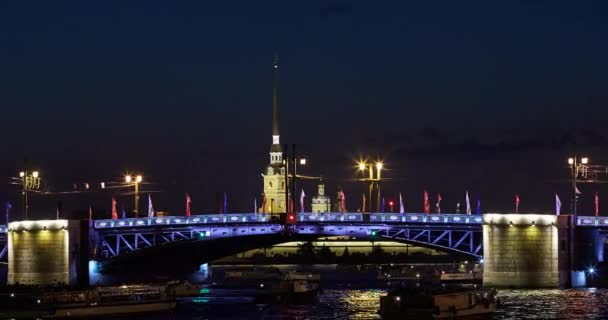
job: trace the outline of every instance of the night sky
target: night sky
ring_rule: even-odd
[[[552,212],[555,192],[560,194],[566,212],[569,202],[567,156],[575,150],[590,157],[593,163],[608,164],[607,92],[608,74],[608,26],[605,1],[300,1],[198,1],[173,3],[168,1],[0,1],[0,100],[1,120],[0,189],[0,199],[15,202],[14,216],[20,215],[17,187],[8,184],[25,162],[41,171],[46,189],[52,192],[73,191],[72,184],[119,180],[126,171],[142,172],[149,184],[156,209],[183,214],[185,192],[191,193],[194,213],[216,211],[221,193],[228,192],[231,211],[252,211],[254,197],[262,192],[261,174],[268,162],[271,137],[272,56],[278,52],[281,62],[280,114],[283,143],[293,143],[310,160],[303,173],[324,176],[332,195],[340,185],[346,192],[348,209],[358,210],[363,186],[353,181],[355,159],[367,156],[385,160],[389,180],[384,187],[387,200],[403,191],[407,210],[422,211],[422,190],[442,194],[444,211],[452,211],[468,189],[474,199],[480,195],[484,211],[513,211],[515,192],[521,196],[521,212]],[[111,191],[106,192],[33,196],[31,205],[35,217],[53,217],[56,201],[62,201],[66,212],[85,209],[92,203],[99,217],[110,207]],[[583,185],[583,211],[591,213],[593,192],[608,200],[608,186]],[[310,197],[315,193],[314,182],[302,184]],[[131,207],[130,197],[116,195],[123,206]]]

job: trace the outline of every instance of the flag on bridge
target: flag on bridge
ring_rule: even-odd
[[[11,203],[7,201],[5,207],[5,222],[8,227],[9,221],[9,213],[12,207],[12,205]]]
[[[258,213],[257,200],[256,196],[255,198],[254,196],[254,211],[252,211],[256,214]]]
[[[516,194],[515,197],[515,205],[516,213],[519,213],[519,209],[520,199],[518,194]]]
[[[121,205],[121,215],[122,219],[125,219],[126,217],[126,212],[123,205]]]
[[[362,213],[365,213],[366,211],[366,197],[364,192],[362,195]]]
[[[300,202],[300,208],[301,212],[305,212],[304,207],[304,203],[305,193],[303,189],[301,189]]]
[[[93,212],[91,204],[89,207],[89,218],[88,216],[89,224],[89,228],[92,228],[93,226]]]
[[[186,216],[189,217],[191,216],[191,199],[188,193],[186,193]]]
[[[399,194],[400,208],[399,213],[401,213],[401,214],[405,213],[405,209],[403,200],[402,195],[400,192]]]
[[[114,220],[118,219],[118,214],[117,209],[116,207],[117,203],[114,197],[112,197],[112,207],[111,216]]]
[[[476,214],[480,215],[482,213],[481,208],[480,196],[478,194],[477,201],[476,210]]]
[[[430,213],[430,209],[429,196],[427,191],[425,189],[424,192],[424,213]]]
[[[154,210],[151,198],[151,197],[148,193],[148,217],[154,217]]]
[[[227,212],[228,201],[227,198],[227,194],[228,193],[224,192],[223,203],[223,208],[222,213],[226,214]]]
[[[441,213],[441,204],[442,198],[440,194],[438,192],[437,199],[437,213]]]
[[[597,192],[595,194],[595,216],[599,216],[599,196]]]
[[[470,215],[471,213],[470,197],[469,196],[468,189],[465,193],[466,212],[467,215]]]
[[[339,194],[340,194],[341,203],[340,206],[340,212],[345,212],[346,210],[346,204],[345,195],[343,191],[341,190]]]
[[[555,194],[555,205],[556,215],[559,216],[561,211],[561,202],[559,197],[558,194]]]
[[[381,206],[381,213],[385,212],[385,199],[386,198],[382,197]]]
[[[267,202],[266,198],[265,193],[262,193],[262,202],[261,209],[263,214],[267,213],[266,212],[266,200]]]

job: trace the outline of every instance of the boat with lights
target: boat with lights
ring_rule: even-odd
[[[115,287],[101,287],[89,290],[77,291],[68,291],[46,292],[35,295],[19,294],[10,294],[7,298],[6,309],[0,313],[0,317],[18,319],[27,318],[48,319],[73,317],[78,318],[96,317],[100,316],[169,311],[176,308],[176,298],[169,293],[166,286],[134,285]]]
[[[413,287],[411,288],[403,288],[390,292],[387,296],[381,297],[379,313],[383,319],[449,319],[475,317],[492,315],[496,310],[497,302],[495,290],[491,290],[461,287],[442,287],[435,289],[426,287]]]

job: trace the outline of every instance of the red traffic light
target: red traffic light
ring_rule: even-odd
[[[284,223],[291,224],[295,224],[297,221],[297,217],[295,213],[288,213],[284,218]]]

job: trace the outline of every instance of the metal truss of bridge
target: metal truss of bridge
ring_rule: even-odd
[[[329,236],[344,236],[360,238],[378,237],[422,245],[434,248],[479,256],[481,249],[481,231],[482,217],[478,215],[438,214],[410,214],[376,213],[369,214],[353,213],[298,213],[295,225],[287,225],[274,221],[264,214],[226,214],[200,215],[189,217],[177,217],[135,218],[111,220],[96,220],[94,226],[97,236],[98,248],[102,258],[110,258],[126,252],[182,240],[207,240],[231,237],[274,234],[287,232],[300,235]]]

